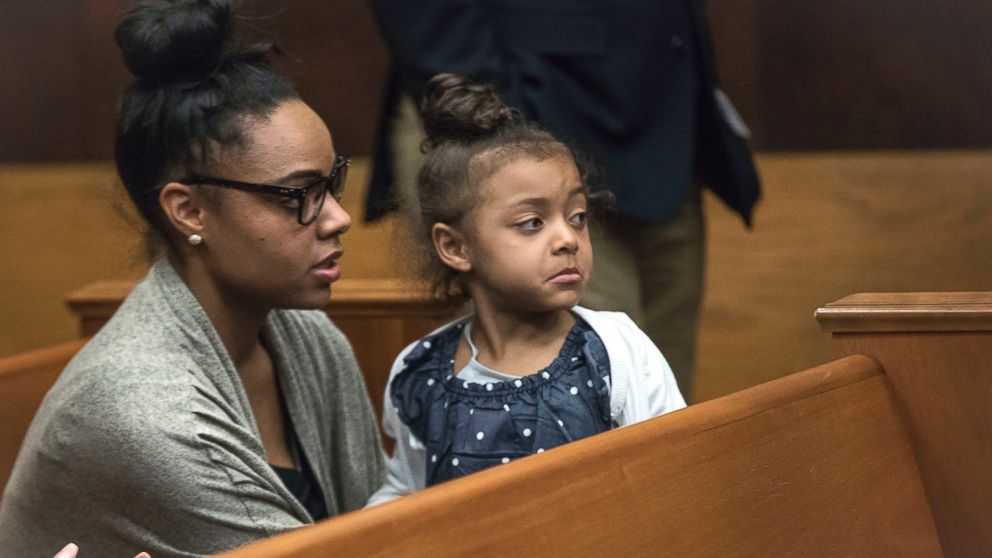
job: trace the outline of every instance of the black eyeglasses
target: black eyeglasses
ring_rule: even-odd
[[[291,187],[276,185],[244,182],[232,180],[194,175],[181,182],[188,184],[201,184],[279,196],[292,199],[297,201],[298,219],[299,224],[305,226],[314,222],[320,213],[328,191],[336,201],[340,202],[343,192],[347,171],[351,161],[347,155],[342,154],[337,156],[330,173],[300,187]]]

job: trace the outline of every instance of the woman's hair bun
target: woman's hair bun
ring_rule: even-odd
[[[508,107],[501,101],[492,87],[472,82],[463,77],[453,74],[437,74],[427,83],[421,105],[421,113],[427,138],[426,143],[428,147],[435,146],[444,141],[472,140],[495,135],[503,125],[521,122],[521,117],[518,111]]]
[[[126,13],[115,30],[115,38],[128,68],[137,78],[161,82],[180,81],[198,81],[210,76],[221,63],[227,41],[232,29],[233,9],[231,0],[139,0]]]

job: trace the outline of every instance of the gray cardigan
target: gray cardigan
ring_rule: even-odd
[[[235,368],[205,312],[168,262],[162,259],[133,290],[115,315],[69,364],[45,398],[30,427],[0,505],[0,556],[50,557],[68,541],[79,543],[82,557],[126,558],[147,550],[154,558],[185,557],[216,553],[313,522],[268,464],[249,403]],[[262,334],[271,351],[296,434],[320,484],[330,515],[360,508],[384,480],[384,459],[376,422],[361,375],[347,340],[321,311],[271,311]]]

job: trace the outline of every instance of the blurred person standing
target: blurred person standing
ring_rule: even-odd
[[[691,394],[696,338],[704,281],[705,233],[700,187],[709,187],[750,226],[752,210],[760,195],[760,185],[746,141],[749,132],[724,93],[717,88],[712,48],[701,0],[559,0],[536,2],[517,0],[427,0],[413,3],[396,0],[372,0],[373,8],[393,58],[367,205],[367,218],[371,221],[416,198],[410,195],[421,160],[419,148],[423,134],[415,107],[429,78],[440,72],[453,72],[493,85],[505,102],[580,149],[602,172],[595,186],[610,189],[616,197],[615,213],[592,237],[599,262],[582,303],[592,308],[628,312],[667,356],[683,394]]]

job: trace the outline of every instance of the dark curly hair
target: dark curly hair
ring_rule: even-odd
[[[211,149],[240,145],[243,141],[245,126],[253,120],[266,118],[284,101],[300,98],[292,84],[269,67],[268,58],[274,47],[270,44],[240,44],[233,39],[234,8],[231,0],[139,0],[128,9],[115,29],[115,38],[127,67],[135,78],[122,97],[118,110],[115,145],[115,159],[118,173],[131,199],[152,228],[170,243],[169,229],[155,194],[162,185],[209,163]]]
[[[417,233],[414,239],[419,248],[421,264],[432,283],[432,294],[444,305],[455,306],[464,303],[468,296],[457,272],[445,265],[434,251],[431,233],[434,223],[455,224],[474,207],[478,200],[478,186],[505,165],[524,157],[541,160],[557,156],[566,156],[575,162],[583,179],[591,213],[609,208],[613,196],[605,191],[592,192],[589,186],[593,169],[579,153],[549,132],[528,121],[515,109],[505,106],[491,86],[474,83],[456,74],[439,74],[428,81],[421,104],[421,114],[426,134],[422,147],[427,156],[418,176],[416,214],[410,216]]]

